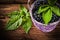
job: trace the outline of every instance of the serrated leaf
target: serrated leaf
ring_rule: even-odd
[[[55,4],[57,0],[48,0],[49,5],[54,5]]]
[[[48,11],[43,13],[42,15],[43,21],[44,19],[45,24],[47,24],[51,21],[52,15],[52,11],[49,9]]]
[[[52,6],[54,7],[51,7],[51,10],[58,16],[60,16],[60,8],[56,6]]]
[[[32,25],[32,22],[30,18],[29,17],[23,25],[23,29],[24,29],[27,34],[30,29]]]
[[[49,6],[45,5],[46,6],[40,6],[38,11],[38,15],[39,14],[49,9]],[[44,8],[43,9],[43,7],[44,7]]]
[[[17,15],[15,16],[9,20],[9,21],[6,26],[6,30],[14,30],[18,28],[22,23],[22,18],[21,18]]]

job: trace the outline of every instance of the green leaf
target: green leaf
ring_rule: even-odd
[[[6,30],[14,30],[18,28],[22,23],[22,18],[21,18],[17,15],[15,16],[14,16],[11,18],[10,19],[6,26]]]
[[[57,0],[48,0],[49,5],[54,5],[55,4]]]
[[[17,29],[20,25],[22,25],[26,33],[28,33],[28,32],[30,29],[32,25],[32,23],[29,12],[27,10],[25,7],[21,6],[21,10],[20,10],[17,12],[13,12],[10,14],[10,18],[6,26],[6,30],[13,30]]]
[[[25,12],[21,14],[23,14],[27,17],[30,16],[30,15],[27,9],[21,5],[20,8],[21,6],[21,11],[19,12],[23,11],[21,12]]]
[[[21,9],[20,11],[20,15],[21,17],[25,16],[25,14]]]
[[[26,14],[26,17],[30,16],[30,13],[28,11]]]
[[[22,11],[27,15],[25,16],[30,16],[30,15],[28,11],[25,7],[21,6],[20,6]]]
[[[49,6],[45,5],[46,6],[40,6],[38,11],[38,15],[39,14],[49,9]]]
[[[43,13],[42,15],[43,21],[44,19],[45,24],[47,24],[51,21],[52,15],[52,11],[49,9],[48,11]]]
[[[27,9],[24,7],[23,6],[23,10],[26,14],[27,13]]]
[[[27,10],[24,6],[20,5],[20,9],[26,13],[27,13]]]
[[[10,17],[14,15],[19,15],[19,11],[14,11],[8,14],[6,14]]]
[[[55,6],[51,7],[51,10],[58,16],[60,16],[60,8],[56,7],[58,6]]]
[[[24,30],[25,30],[25,31],[27,34],[30,29],[32,25],[32,22],[30,18],[27,18],[26,22],[22,25]]]

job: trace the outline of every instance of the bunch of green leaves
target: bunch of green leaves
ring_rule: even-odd
[[[51,21],[53,12],[58,16],[60,16],[60,8],[54,5],[56,1],[57,0],[48,0],[48,3],[50,4],[46,5],[41,5],[38,10],[38,14],[41,14],[42,12],[42,18],[45,24],[47,24]]]
[[[21,26],[22,26],[22,27],[25,31],[27,34],[30,29],[32,25],[32,21],[31,20],[30,15],[26,8],[22,6],[20,6],[20,10],[18,11],[14,11],[8,14],[8,15],[10,18],[6,25],[6,30],[14,30]]]

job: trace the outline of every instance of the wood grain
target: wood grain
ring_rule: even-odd
[[[4,29],[7,22],[9,18],[6,16],[6,14],[12,11],[17,10],[19,9],[19,5],[21,4],[6,4],[7,5],[4,4],[2,5],[0,5],[0,40],[60,40],[60,23],[57,25],[56,30],[55,28],[52,32],[46,33],[42,32],[42,31],[37,29],[33,24],[32,27],[28,34],[25,33],[23,29],[24,28],[19,27],[17,30],[11,31],[5,31]],[[22,4],[23,5],[28,9],[26,4]]]
[[[0,0],[0,3],[3,4],[9,4],[7,3],[12,4],[13,2],[13,4],[17,3],[16,4],[20,3],[21,4],[26,4],[28,0]],[[36,0],[31,0],[30,4],[31,3]]]

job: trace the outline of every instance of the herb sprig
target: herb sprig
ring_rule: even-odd
[[[18,11],[14,11],[7,15],[10,17],[10,18],[7,24],[6,25],[6,30],[15,30],[19,27],[22,26],[22,27],[27,34],[28,32],[32,26],[32,22],[30,16],[30,15],[27,9],[21,5],[20,8],[20,10]]]

